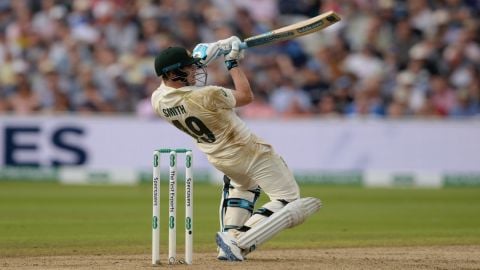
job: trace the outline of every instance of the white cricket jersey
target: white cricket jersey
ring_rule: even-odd
[[[282,199],[289,201],[299,198],[299,189],[292,173],[288,168],[282,158],[276,154],[271,146],[250,132],[243,121],[238,117],[233,109],[236,102],[232,90],[216,86],[196,87],[192,86],[175,89],[162,84],[152,95],[152,105],[157,114],[175,126],[195,139],[200,150],[204,152],[212,165],[230,177],[235,188],[241,190],[250,190],[260,186],[271,200]]]
[[[175,126],[195,139],[200,150],[211,157],[220,158],[235,154],[236,148],[245,145],[255,138],[242,120],[237,115],[234,110],[236,101],[233,95],[232,90],[217,86],[206,86],[202,87],[192,86],[188,86],[176,89],[162,84],[152,95],[152,106],[157,114]]]

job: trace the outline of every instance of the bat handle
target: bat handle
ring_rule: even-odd
[[[241,44],[240,42],[240,47],[238,48],[243,49],[249,48],[248,47],[246,42],[242,42]]]
[[[217,53],[218,57],[220,55],[226,55],[231,52],[229,51],[231,50],[226,50],[220,49]],[[248,48],[248,46],[246,42],[242,42],[239,47],[241,50],[244,49]]]

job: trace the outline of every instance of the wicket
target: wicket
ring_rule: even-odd
[[[168,221],[169,233],[169,242],[168,263],[173,264],[177,262],[176,255],[176,212],[177,204],[176,200],[177,194],[177,153],[185,153],[185,256],[184,263],[188,264],[192,264],[193,250],[193,181],[192,164],[193,158],[191,150],[179,148],[175,149],[165,148],[153,151],[153,205],[152,228],[152,264],[156,265],[160,264],[160,177],[161,169],[160,167],[161,153],[169,153],[169,194],[168,205],[169,217]]]

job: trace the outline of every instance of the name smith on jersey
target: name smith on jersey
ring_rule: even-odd
[[[183,105],[179,105],[179,106],[172,107],[170,108],[162,109],[164,116],[167,117],[177,116],[181,114],[185,114],[187,113]]]

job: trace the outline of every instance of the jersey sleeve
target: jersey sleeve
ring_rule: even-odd
[[[151,104],[155,113],[159,114],[159,105],[160,107],[159,101],[160,95],[159,91],[154,91],[151,97]]]
[[[205,106],[210,109],[212,110],[221,109],[230,109],[235,108],[236,102],[236,100],[232,92],[232,90],[226,88],[220,87],[212,87],[207,93],[207,95],[205,101]]]

